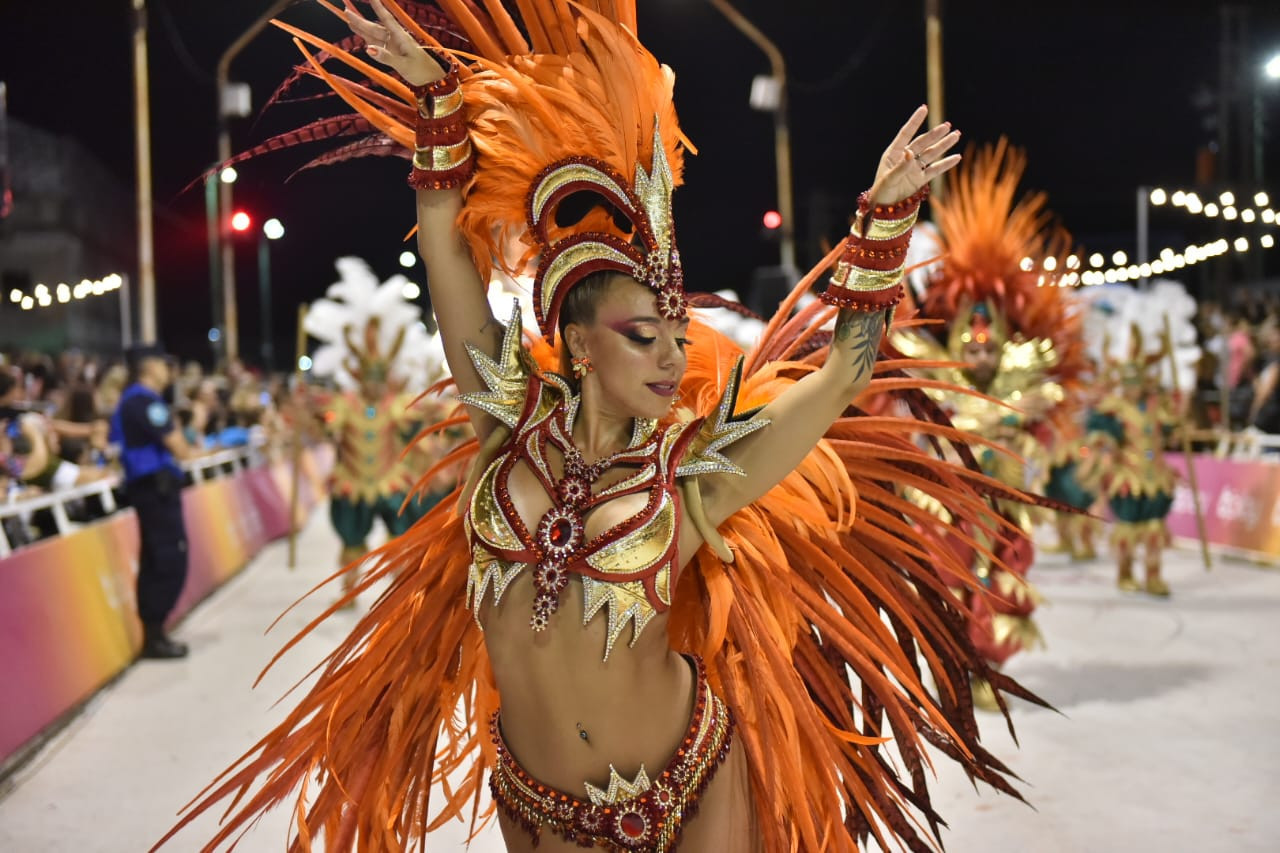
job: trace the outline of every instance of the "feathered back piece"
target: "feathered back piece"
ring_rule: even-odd
[[[382,283],[366,262],[357,257],[343,257],[334,262],[341,279],[328,287],[325,297],[315,301],[308,310],[304,324],[306,333],[322,343],[313,356],[313,375],[331,379],[345,391],[357,388],[362,378],[375,374],[416,392],[441,378],[445,368],[443,351],[438,334],[429,333],[421,320],[421,309],[404,298],[403,293],[407,280],[403,275],[396,275]]]
[[[440,0],[440,5],[475,47],[475,52],[450,51],[464,66],[461,73],[466,115],[477,158],[476,174],[464,191],[466,202],[458,223],[484,282],[490,279],[494,265],[515,276],[536,264],[535,309],[542,334],[553,339],[560,305],[567,290],[591,272],[612,271],[630,275],[659,292],[659,310],[666,316],[683,317],[685,306],[682,275],[671,216],[671,192],[682,182],[683,146],[673,103],[674,73],[659,63],[635,38],[635,0],[515,0],[520,24],[499,0],[484,0],[482,11],[473,0]],[[289,25],[280,26],[363,74],[392,97],[368,85],[333,75],[311,56],[312,68],[369,123],[410,151],[413,146],[413,97],[407,85],[347,52]],[[447,47],[390,0],[386,4],[421,42],[442,51]]]
[[[1123,283],[1081,288],[1073,292],[1085,324],[1087,348],[1106,384],[1121,383],[1126,377],[1131,381],[1148,381],[1153,385],[1187,393],[1195,389],[1196,367],[1201,355],[1194,323],[1196,304],[1182,283],[1166,279],[1154,279],[1145,290],[1138,290]],[[1179,385],[1174,383],[1174,361]]]
[[[928,792],[933,760],[955,760],[969,776],[1016,797],[1007,768],[982,746],[968,687],[970,676],[987,679],[1001,691],[1039,701],[1006,675],[990,668],[967,638],[967,615],[942,578],[954,576],[981,595],[983,588],[946,542],[953,535],[998,562],[967,529],[994,538],[1002,525],[989,498],[1027,499],[981,473],[968,445],[979,440],[953,429],[924,391],[942,384],[908,375],[911,359],[879,360],[870,386],[791,475],[719,528],[735,559],[729,565],[707,547],[680,573],[668,628],[672,648],[703,655],[714,687],[734,711],[766,853],[824,850],[855,853],[866,838],[921,853],[935,849],[942,823]],[[465,601],[469,549],[461,518],[451,510],[462,485],[405,534],[379,549],[350,596],[390,585],[343,643],[320,665],[318,677],[285,720],[209,787],[167,839],[202,812],[224,806],[227,821],[202,851],[225,850],[273,806],[294,804],[294,853],[324,850],[393,853],[429,850],[428,833],[451,820],[483,821],[493,813],[479,798],[496,755],[485,725],[499,702],[482,636]],[[800,282],[747,355],[739,399],[740,409],[765,403],[823,364],[831,334],[821,331],[835,310],[818,301],[791,315],[825,265]],[[697,412],[715,406],[741,349],[711,329],[694,324],[698,341],[680,388]],[[907,485],[951,510],[955,528],[900,494]],[[472,461],[480,449],[473,437],[423,476]],[[559,364],[558,355],[544,339],[531,339],[531,353],[548,370]],[[461,411],[433,431],[466,421]]]
[[[1070,382],[1086,367],[1081,320],[1064,295],[1069,276],[1070,235],[1053,222],[1043,192],[1018,197],[1018,186],[1026,168],[1026,155],[1003,138],[995,145],[987,146],[966,160],[950,179],[945,197],[932,199],[935,220],[940,229],[945,256],[925,288],[922,309],[927,317],[944,320],[958,329],[971,323],[973,308],[987,303],[1001,316],[1006,334],[1023,340],[1038,339],[1051,340],[1058,357],[1054,372],[1059,381]]]

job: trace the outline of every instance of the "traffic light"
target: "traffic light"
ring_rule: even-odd
[[[246,232],[252,227],[252,220],[248,213],[242,210],[238,210],[233,213],[230,220],[230,226],[233,231],[240,233]]]

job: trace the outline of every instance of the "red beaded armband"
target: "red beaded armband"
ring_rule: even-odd
[[[411,87],[417,106],[415,126],[415,148],[409,184],[416,189],[451,189],[459,187],[474,174],[475,158],[467,129],[457,65],[449,56],[433,52],[433,57],[449,70],[444,78],[430,83]]]
[[[915,193],[907,198],[892,204],[882,204],[872,205],[868,190],[861,193],[858,200],[859,219],[865,229],[870,229],[877,220],[901,221],[910,218],[913,222],[923,202],[929,195],[930,186],[926,184]]]
[[[868,313],[893,309],[904,298],[904,289],[901,283],[895,286],[876,291],[863,292],[847,288],[831,285],[820,297],[823,302],[836,307]]]
[[[859,197],[859,214],[833,276],[821,299],[828,304],[843,308],[869,312],[892,309],[904,296],[902,285],[906,255],[919,208],[929,192],[927,185],[907,199],[888,205],[871,205],[868,192]]]

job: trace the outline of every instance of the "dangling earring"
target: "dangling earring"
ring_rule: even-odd
[[[573,374],[578,380],[582,380],[586,375],[594,371],[594,368],[590,358],[585,357],[575,357],[571,359],[571,365]]]

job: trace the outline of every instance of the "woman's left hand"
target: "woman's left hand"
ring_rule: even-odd
[[[869,197],[873,204],[893,204],[909,197],[937,177],[952,169],[962,160],[959,154],[946,155],[960,140],[960,132],[952,129],[948,121],[922,134],[916,136],[928,114],[927,106],[922,105],[912,115],[900,130],[882,156]]]

